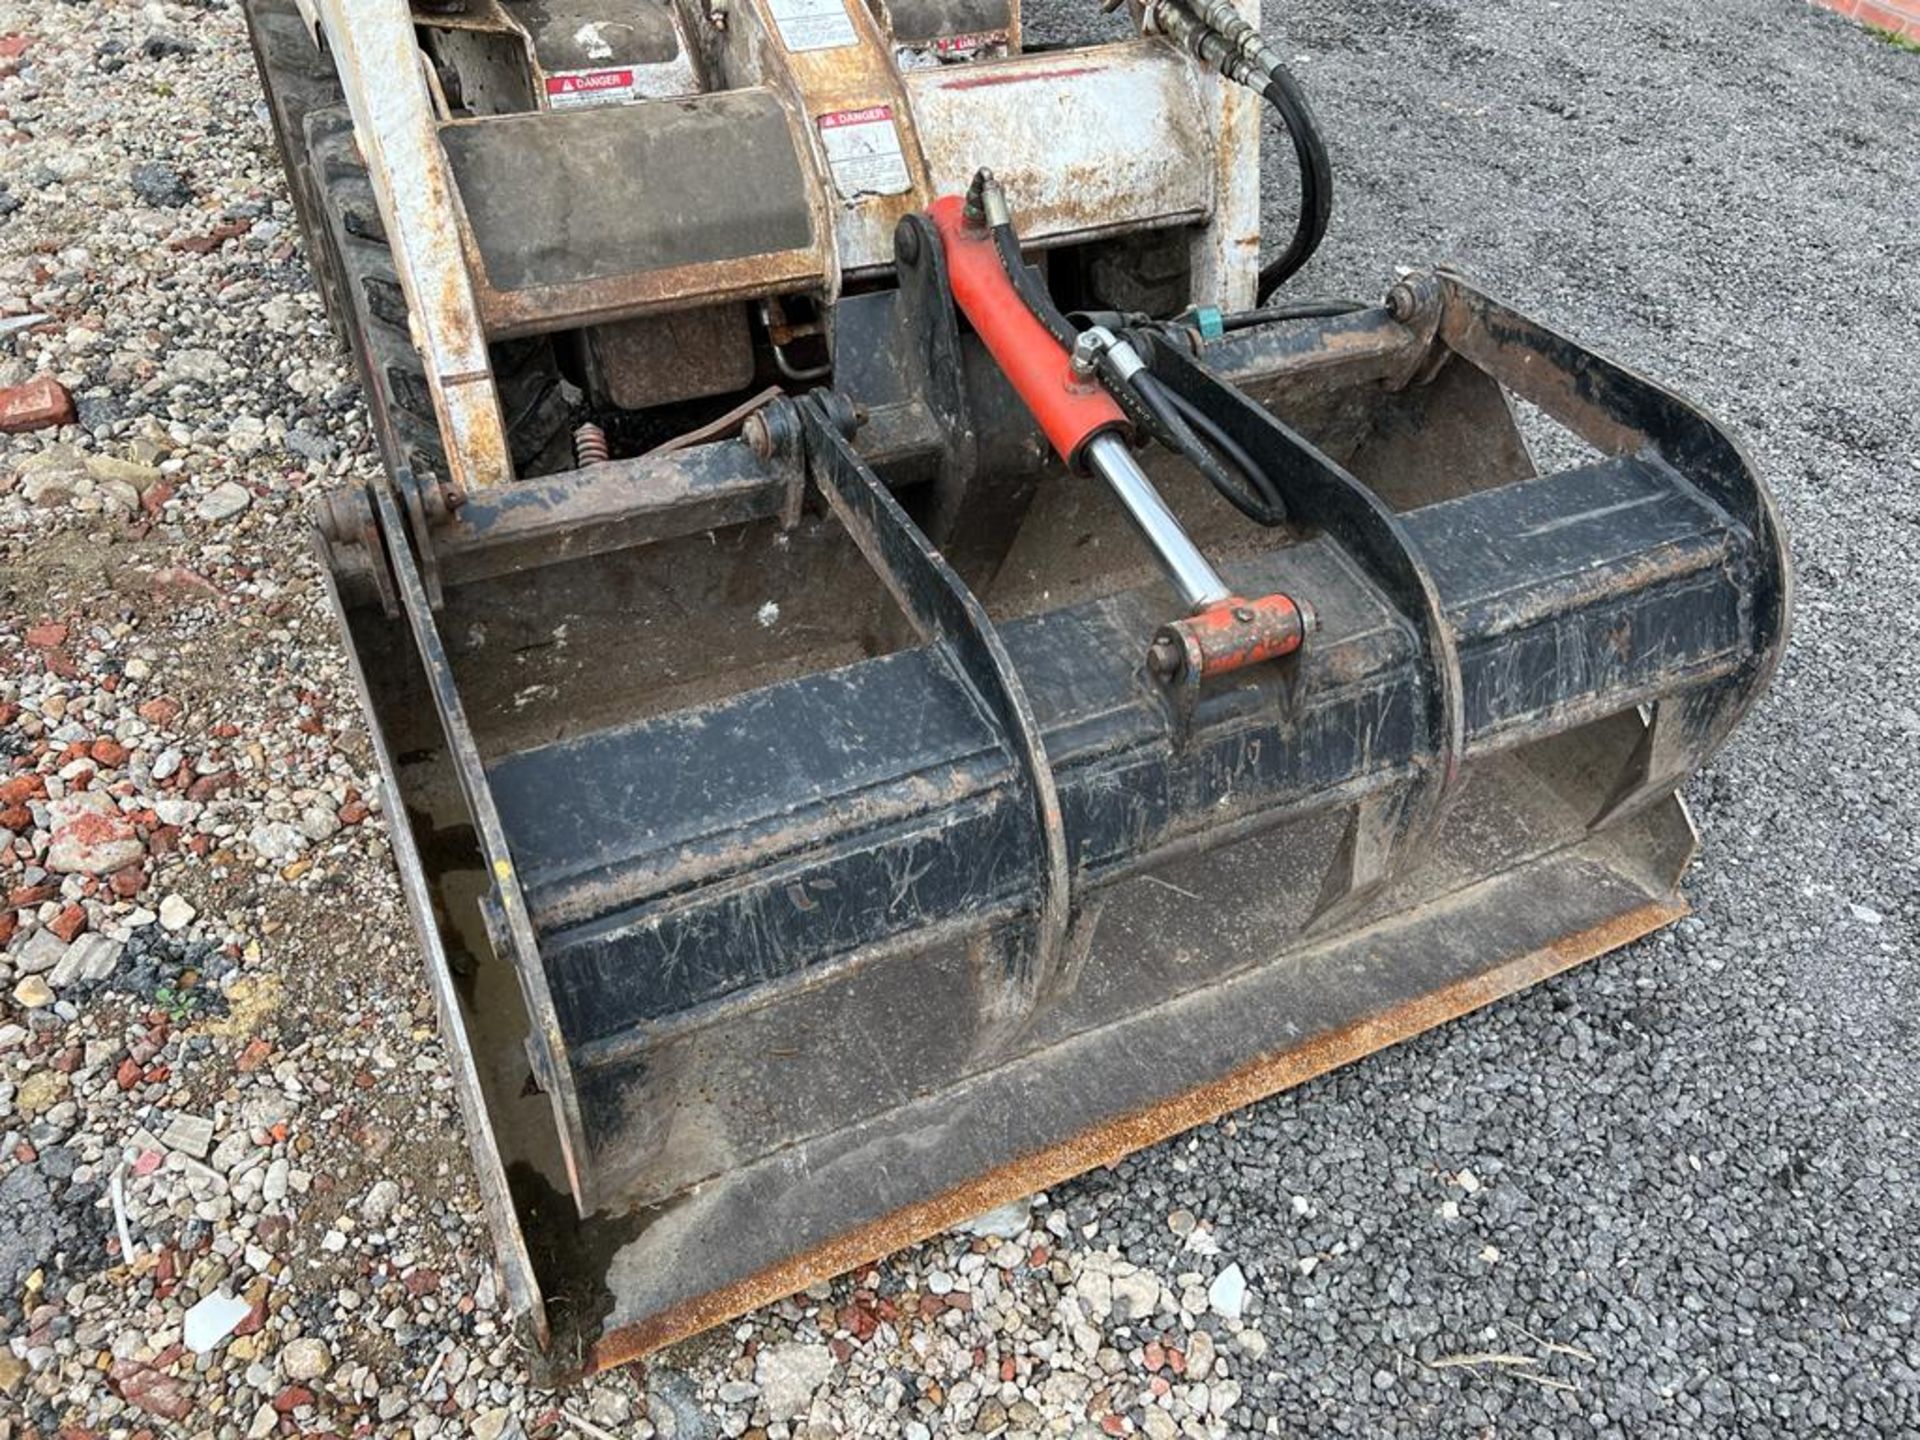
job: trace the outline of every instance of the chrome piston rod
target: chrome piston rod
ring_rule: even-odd
[[[1190,614],[1230,598],[1233,593],[1181,526],[1153,484],[1135,460],[1127,442],[1114,432],[1097,435],[1087,445],[1086,460],[1115,493]]]

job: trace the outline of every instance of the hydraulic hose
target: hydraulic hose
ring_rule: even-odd
[[[1131,388],[1155,419],[1160,439],[1197,468],[1217,492],[1252,522],[1270,528],[1284,523],[1288,513],[1283,499],[1267,477],[1243,450],[1203,414],[1148,373],[1143,371],[1131,378]],[[1244,478],[1244,484],[1233,479],[1208,448],[1211,444]]]
[[[1228,78],[1260,93],[1277,112],[1292,142],[1300,178],[1300,199],[1295,231],[1286,249],[1259,272],[1256,295],[1261,303],[1309,261],[1324,237],[1332,213],[1333,187],[1331,165],[1320,130],[1297,80],[1257,31],[1238,14],[1230,0],[1157,0],[1150,14],[1160,30],[1204,64]]]
[[[1312,257],[1326,234],[1331,215],[1333,195],[1331,163],[1321,134],[1303,93],[1286,66],[1277,63],[1261,93],[1279,114],[1292,142],[1300,177],[1300,199],[1295,231],[1285,251],[1260,270],[1256,292],[1258,301],[1262,304]]]
[[[1224,332],[1231,332],[1283,321],[1336,318],[1371,308],[1366,302],[1344,298],[1333,298],[1325,300],[1306,301],[1270,306],[1222,315],[1219,328]]]

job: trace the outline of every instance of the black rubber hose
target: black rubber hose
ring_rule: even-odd
[[[1261,496],[1274,519],[1263,523],[1278,524],[1287,519],[1287,508],[1284,498],[1266,473],[1241,446],[1201,410],[1176,392],[1165,390],[1166,395],[1183,420],[1247,479],[1249,486]]]
[[[1046,290],[1032,275],[1025,263],[1012,224],[1008,222],[994,227],[993,233],[997,251],[1003,267],[1016,292],[1028,309],[1071,355],[1079,333],[1059,310]]]
[[[1326,299],[1270,306],[1224,315],[1221,321],[1222,331],[1230,332],[1282,321],[1309,319],[1335,318],[1373,308],[1365,302],[1343,298]]]
[[[1300,176],[1300,206],[1295,232],[1286,250],[1259,272],[1257,298],[1263,304],[1277,288],[1306,264],[1325,236],[1332,210],[1333,182],[1329,156],[1310,107],[1292,74],[1283,66],[1277,66],[1262,93],[1279,114],[1292,141]]]
[[[1288,514],[1283,500],[1251,458],[1213,423],[1144,370],[1133,377],[1131,387],[1164,433],[1161,438],[1199,470],[1215,490],[1245,517],[1269,529],[1284,523]],[[1195,418],[1245,479],[1245,484],[1236,483],[1198,436],[1188,421]]]

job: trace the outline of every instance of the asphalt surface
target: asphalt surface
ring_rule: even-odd
[[[1920,58],[1797,0],[1551,5],[1511,0],[1309,0],[1270,7],[1268,26],[1317,104],[1340,182],[1330,239],[1294,287],[1299,294],[1375,292],[1397,266],[1450,262],[1534,314],[1704,403],[1752,450],[1780,503],[1798,570],[1792,644],[1771,693],[1687,795],[1703,837],[1687,922],[1545,986],[1055,1193],[1078,1212],[1103,1215],[1127,1255],[1178,1264],[1162,1215],[1174,1204],[1211,1217],[1261,1295],[1270,1364],[1248,1376],[1238,1424],[1290,1434],[1705,1435],[1920,1435],[1920,1182],[1916,930],[1920,922],[1920,627],[1912,597],[1920,579]],[[1289,233],[1290,156],[1268,147],[1269,237]],[[1435,1182],[1469,1169],[1477,1189]]]

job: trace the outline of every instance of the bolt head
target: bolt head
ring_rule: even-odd
[[[1185,658],[1184,648],[1176,637],[1169,635],[1160,635],[1152,642],[1148,654],[1147,661],[1150,672],[1163,681],[1169,681],[1177,677],[1183,667]]]
[[[894,245],[896,259],[902,264],[910,266],[917,264],[920,258],[921,240],[917,227],[910,220],[904,220],[895,228]]]

